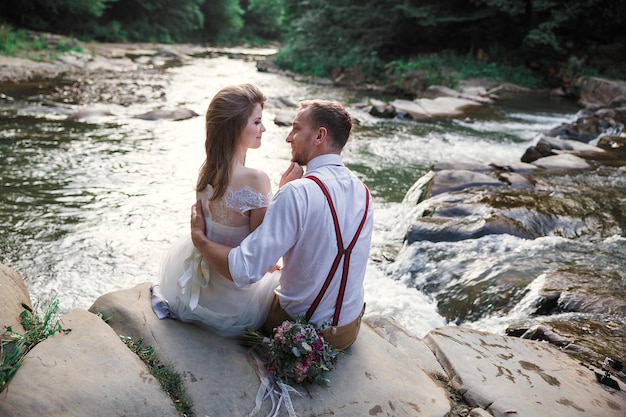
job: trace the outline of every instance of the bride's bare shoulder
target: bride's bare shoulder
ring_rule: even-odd
[[[247,186],[256,192],[263,194],[266,194],[270,192],[271,188],[269,176],[262,170],[244,166],[238,166],[233,171],[230,187],[232,189],[239,189]]]

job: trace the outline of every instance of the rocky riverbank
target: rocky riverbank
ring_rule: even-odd
[[[598,382],[596,374],[605,375],[602,370],[584,366],[550,344],[488,333],[452,326],[432,330],[424,339],[415,338],[390,318],[378,316],[366,318],[357,342],[339,359],[338,367],[329,374],[331,382],[328,388],[295,386],[291,396],[296,415],[386,416],[479,417],[543,416],[620,417],[626,412],[626,393]],[[254,408],[260,382],[254,364],[249,362],[247,350],[235,340],[217,337],[195,326],[168,319],[159,321],[151,310],[149,282],[132,288],[103,295],[88,310],[74,309],[59,319],[64,330],[40,343],[26,355],[21,366],[0,394],[0,414],[7,417],[42,415],[65,416],[178,416],[175,406],[146,366],[124,343],[121,337],[142,341],[153,348],[160,361],[178,371],[193,405],[189,416],[245,416]],[[8,267],[0,265],[0,298],[4,307],[0,312],[0,325],[21,333],[20,314],[24,308],[33,308],[20,276]],[[272,406],[269,399],[261,404],[259,415],[266,415]]]
[[[230,48],[220,48],[191,44],[164,44],[142,43],[123,44],[119,43],[87,43],[76,45],[79,50],[59,53],[53,51],[43,52],[30,52],[18,57],[0,55],[0,99],[11,100],[13,94],[27,94],[28,99],[56,105],[87,106],[93,104],[114,104],[124,106],[140,103],[158,103],[163,101],[164,88],[169,82],[168,68],[183,65],[195,57],[223,55],[241,59],[260,60],[277,51],[272,48],[252,48],[248,49]],[[53,46],[56,39],[55,35],[47,34],[49,44]]]

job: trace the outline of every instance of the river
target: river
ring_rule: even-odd
[[[0,177],[3,186],[0,198],[0,262],[16,270],[24,279],[35,303],[42,306],[57,298],[62,313],[78,307],[88,309],[98,296],[156,279],[161,257],[176,239],[187,232],[196,176],[203,157],[203,115],[213,94],[225,85],[246,82],[257,84],[270,99],[263,116],[266,128],[261,149],[249,151],[247,164],[267,171],[275,187],[290,157],[290,147],[283,141],[289,129],[273,123],[279,96],[295,102],[311,98],[338,99],[360,120],[343,154],[346,162],[369,186],[374,197],[375,229],[366,280],[367,315],[388,314],[420,338],[432,328],[454,322],[500,333],[510,324],[525,318],[524,298],[532,289],[532,283],[558,255],[564,263],[579,262],[588,248],[557,237],[526,240],[504,235],[453,243],[419,243],[403,249],[403,238],[410,220],[403,198],[407,191],[435,162],[452,160],[485,163],[515,163],[541,132],[575,119],[577,104],[555,97],[531,95],[504,96],[488,117],[451,121],[417,122],[397,119],[387,120],[371,117],[359,105],[367,98],[366,94],[327,86],[308,84],[275,74],[257,71],[254,62],[219,57],[194,59],[190,64],[169,69],[171,77],[161,102],[105,107],[116,115],[79,122],[66,120],[67,114],[24,98],[0,102],[2,130],[0,134]],[[188,108],[202,116],[182,121],[146,121],[132,117],[160,105]],[[515,274],[520,283],[506,288],[508,303],[516,304],[503,315],[494,314],[493,295],[503,292],[503,287],[475,285]],[[624,265],[624,239],[617,237],[593,245],[608,262]],[[530,257],[540,260],[531,266],[525,261]]]

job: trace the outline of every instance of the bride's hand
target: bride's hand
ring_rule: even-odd
[[[287,170],[282,174],[281,179],[279,183],[279,187],[281,187],[287,183],[293,180],[297,179],[302,178],[304,172],[302,167],[296,162],[291,162],[291,163]]]

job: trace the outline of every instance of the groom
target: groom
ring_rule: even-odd
[[[363,283],[369,254],[373,224],[372,200],[368,190],[344,164],[340,155],[348,139],[352,125],[351,117],[342,105],[333,101],[314,100],[301,103],[286,140],[292,147],[292,163],[281,179],[281,187],[272,200],[261,225],[237,247],[231,248],[209,240],[206,236],[204,217],[199,202],[192,207],[191,226],[192,241],[198,250],[217,271],[241,287],[262,279],[266,272],[282,257],[283,265],[275,297],[263,329],[268,334],[285,320],[303,316],[308,320],[321,326],[331,324],[322,333],[327,341],[336,349],[345,350],[356,340],[365,308]],[[304,178],[301,166],[307,166]]]

